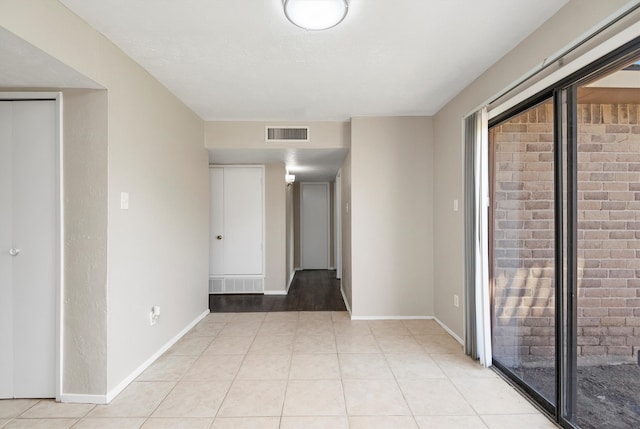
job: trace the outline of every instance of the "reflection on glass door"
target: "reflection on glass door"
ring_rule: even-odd
[[[616,71],[594,82],[578,87],[576,116],[577,140],[577,315],[577,340],[575,381],[576,389],[576,410],[572,422],[583,429],[610,428],[640,428],[640,369],[638,355],[640,348],[640,66],[632,65]]]
[[[492,127],[490,133],[492,180],[492,217],[491,222],[492,262],[491,271],[493,299],[493,324],[492,334],[494,363],[518,379],[551,404],[556,402],[556,365],[554,212],[554,126],[553,103],[550,99]]]

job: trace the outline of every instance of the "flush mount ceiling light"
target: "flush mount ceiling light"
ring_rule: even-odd
[[[288,20],[298,27],[309,30],[322,30],[331,28],[343,21],[347,14],[348,10],[348,4],[347,0],[283,0],[284,13]]]

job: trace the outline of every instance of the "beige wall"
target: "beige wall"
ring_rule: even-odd
[[[98,395],[106,392],[107,386],[107,182],[107,91],[65,90],[63,94],[63,136],[64,234],[65,269],[64,274],[64,357],[63,385],[66,392],[79,392]]]
[[[351,158],[351,200],[352,313],[357,317],[433,316],[433,211],[432,202],[433,194],[432,119],[427,117],[388,117],[384,118],[356,118],[352,119]]]
[[[84,375],[75,377],[75,369],[64,377],[71,383],[64,387],[64,393],[105,395],[108,391],[116,392],[133,372],[207,309],[208,232],[207,155],[203,147],[203,122],[159,83],[105,38],[59,3],[47,0],[7,0],[0,3],[0,25],[21,38],[106,88],[108,100],[107,113],[107,179],[94,192],[107,194],[107,308],[101,286],[95,286],[100,280],[100,272],[95,273],[97,279],[83,280],[92,286],[82,299],[91,303],[92,312],[74,314],[76,318],[65,323],[65,331],[77,336],[95,324],[94,315],[107,314],[107,331],[98,325],[90,344],[76,345],[88,354],[74,359],[90,359],[92,346],[107,344],[106,369],[102,360],[90,363],[92,371],[107,374],[106,386],[93,386]],[[97,252],[104,251],[104,242],[99,242],[104,232],[104,221],[98,221],[82,233],[96,237]],[[158,325],[149,326],[149,313],[152,305],[161,305],[162,313]],[[65,183],[85,180],[86,172],[77,167],[77,172],[65,172]],[[130,210],[119,210],[120,194],[123,190],[130,193]],[[65,214],[71,216],[77,208],[65,201]],[[102,133],[100,121],[96,121],[96,132]],[[104,211],[105,206],[82,211]],[[93,130],[86,130],[88,136],[93,136]],[[83,264],[80,259],[69,264]]]
[[[285,175],[285,164],[266,164],[265,169],[265,219],[266,223],[265,240],[265,257],[266,261],[265,274],[265,291],[286,291],[287,273],[286,269],[287,257],[287,226],[286,222],[287,214],[287,187],[284,179]]]
[[[463,200],[462,118],[479,105],[498,93],[520,77],[616,11],[628,2],[623,0],[602,1],[598,0],[572,0],[548,21],[453,99],[434,118],[435,145],[434,154],[435,175],[438,185],[435,189],[434,208],[435,236],[434,280],[435,288],[435,316],[461,337],[463,333],[463,306],[453,307],[453,294],[463,295],[464,242],[463,233],[463,206],[459,212],[452,212],[453,199]]]

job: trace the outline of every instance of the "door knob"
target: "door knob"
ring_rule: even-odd
[[[222,240],[223,236],[221,235],[217,235],[217,240]]]
[[[13,248],[9,250],[9,254],[12,256],[16,256],[20,253],[20,249],[14,248]]]

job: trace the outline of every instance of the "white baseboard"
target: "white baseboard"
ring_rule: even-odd
[[[93,404],[104,405],[108,403],[106,395],[100,395],[78,394],[65,394],[63,393],[60,398],[60,402],[67,403],[89,404]]]
[[[145,370],[165,352],[187,333],[199,322],[211,312],[207,309],[175,336],[171,339],[162,347],[114,388],[111,391],[107,392],[105,403],[109,403]]]
[[[276,290],[274,291],[264,291],[263,294],[266,295],[287,295],[287,290],[279,290],[281,291]]]
[[[297,270],[295,269],[294,269],[290,272],[286,288],[287,294],[289,290],[293,281],[295,274]]]
[[[341,284],[340,290],[345,306],[351,318],[353,319],[352,314],[352,312],[348,301],[345,294],[344,290]]]
[[[457,341],[464,346],[464,340],[461,338],[452,330],[445,324],[437,318],[435,316],[433,319],[449,334]]]
[[[352,316],[352,320],[413,320],[417,319],[424,320],[431,320],[435,318],[432,316]]]
[[[464,340],[461,338],[452,330],[445,324],[436,317],[432,316],[353,316],[352,314],[351,319],[354,320],[408,320],[412,319],[427,320],[433,320],[437,323],[450,335],[457,341],[464,346]],[[350,315],[351,311],[347,305]],[[343,300],[344,298],[344,291],[343,293]],[[346,298],[345,303],[346,305]]]

